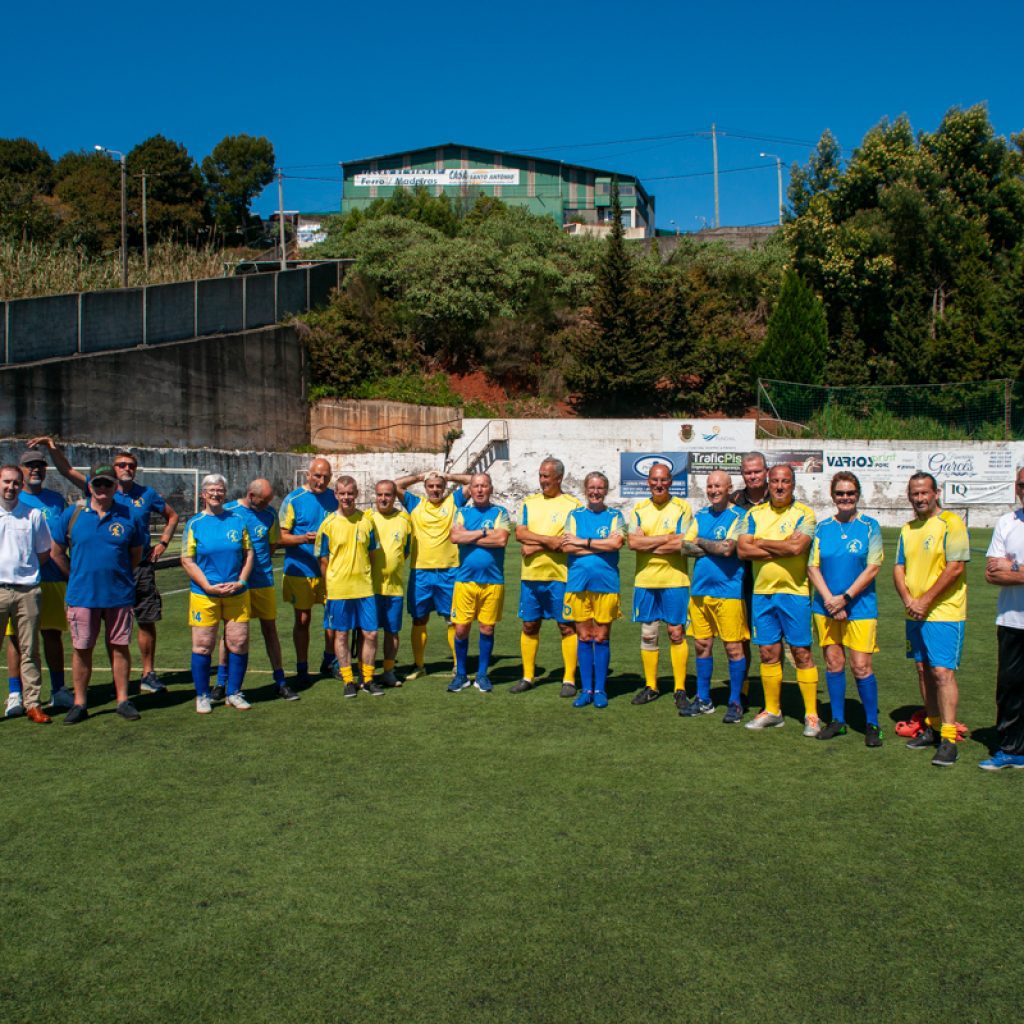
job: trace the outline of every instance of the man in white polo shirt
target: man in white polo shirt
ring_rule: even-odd
[[[1024,768],[1024,563],[1024,507],[1001,516],[995,527],[986,560],[986,581],[999,587],[997,614],[997,635],[998,655],[996,692],[998,748],[992,757],[979,763],[982,769],[996,771],[1006,768]],[[1015,485],[1017,498],[1024,506],[1024,466],[1016,471]]]
[[[40,664],[38,645],[41,591],[40,584],[40,569],[49,557],[51,538],[42,510],[24,505],[19,499],[23,484],[22,470],[17,465],[0,465],[0,637],[11,620],[21,657],[23,697],[26,716],[36,724],[48,724],[51,720],[39,707],[40,681]]]

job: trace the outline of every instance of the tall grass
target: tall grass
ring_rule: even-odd
[[[1005,418],[963,421],[952,416],[946,419],[923,415],[899,416],[886,409],[877,407],[865,409],[860,416],[842,408],[832,407],[819,410],[810,416],[806,424],[776,422],[768,434],[773,437],[806,438],[839,440],[852,439],[919,440],[1005,440]]]
[[[117,251],[95,257],[72,248],[0,240],[0,299],[4,300],[94,290],[116,289],[121,287],[121,260]],[[219,276],[223,276],[225,263],[235,262],[236,252],[212,248],[195,248],[172,242],[162,242],[150,246],[148,273],[144,266],[142,253],[129,253],[128,280],[131,287]]]

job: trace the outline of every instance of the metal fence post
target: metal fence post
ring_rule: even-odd
[[[142,287],[142,345],[148,345],[148,286]]]
[[[76,349],[79,354],[83,352],[82,341],[82,328],[83,300],[84,292],[79,292],[77,298],[77,342]]]
[[[248,276],[243,274],[242,279],[242,331],[244,332],[247,328],[247,284]]]
[[[193,306],[194,306],[193,313],[193,337],[198,337],[198,279],[193,282],[194,299]]]

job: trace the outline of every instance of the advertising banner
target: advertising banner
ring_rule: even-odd
[[[666,421],[663,425],[663,443],[666,448],[682,447],[700,449],[710,447],[746,451],[754,448],[756,420],[750,419],[691,419]]]
[[[996,480],[1003,479],[1012,480],[1014,471],[1013,451],[1008,447],[983,450],[962,450],[952,449],[918,453],[918,468],[928,471],[941,480],[950,479],[983,479]]]
[[[669,466],[673,474],[672,495],[682,497],[688,496],[688,479],[689,453],[676,451],[651,453],[620,452],[620,496],[626,498],[645,498],[650,496],[647,480],[651,466],[656,463],[661,463]]]
[[[468,186],[515,186],[520,184],[520,170],[513,168],[445,168],[441,169],[425,168],[406,168],[383,170],[354,175],[353,182],[356,187],[394,187],[413,188],[417,186],[438,186],[445,187]]]
[[[1001,504],[1012,505],[1014,501],[1014,485],[1012,480],[997,481],[957,480],[945,480],[942,486],[942,501],[944,506],[953,507],[960,505],[982,505]]]
[[[870,449],[847,449],[840,447],[831,447],[825,453],[825,462],[824,471],[830,475],[842,470],[850,471],[861,477],[880,476],[890,478],[898,478],[907,477],[921,466],[923,453],[889,451]]]
[[[743,453],[734,451],[692,451],[688,453],[690,458],[689,469],[693,474],[706,474],[720,470],[734,475],[740,473]]]
[[[796,473],[822,473],[824,462],[822,449],[810,450],[801,449],[797,450],[772,451],[766,454],[769,466],[782,465],[790,465]]]

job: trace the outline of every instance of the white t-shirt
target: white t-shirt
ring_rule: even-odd
[[[50,551],[51,545],[51,536],[42,511],[37,508],[31,508],[19,501],[10,512],[0,505],[0,584],[31,585],[40,582],[39,554]]]
[[[994,529],[992,539],[985,556],[989,558],[1003,557],[1017,560],[1021,565],[1021,586],[999,586],[997,613],[996,621],[998,625],[1024,630],[1024,509],[1019,509],[1001,516]]]

